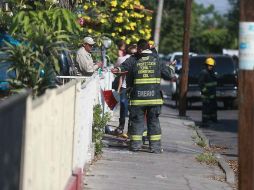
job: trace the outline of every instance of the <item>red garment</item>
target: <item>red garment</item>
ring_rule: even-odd
[[[111,110],[113,110],[117,104],[118,103],[112,91],[113,90],[104,90],[103,93],[104,99],[106,103]]]

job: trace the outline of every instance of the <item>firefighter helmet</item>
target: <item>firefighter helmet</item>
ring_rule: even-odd
[[[210,57],[205,60],[205,64],[212,66],[216,65],[215,64],[215,60],[212,58]]]

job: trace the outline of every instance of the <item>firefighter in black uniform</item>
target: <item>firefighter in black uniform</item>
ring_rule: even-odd
[[[137,151],[141,149],[142,143],[142,137],[144,129],[144,118],[145,112],[147,117],[147,126],[148,130],[147,133],[149,141],[150,152],[155,153],[161,153],[161,130],[159,120],[159,116],[163,102],[162,97],[160,90],[160,82],[161,78],[168,80],[174,77],[174,66],[167,66],[164,64],[160,64],[158,60],[158,56],[152,51],[151,52],[149,44],[146,40],[142,39],[137,43],[138,54],[137,55],[126,60],[119,68],[115,68],[112,72],[123,71],[128,71],[127,82],[127,87],[131,87],[129,98],[129,108],[130,114],[129,119],[130,125],[129,129],[130,139],[130,150]]]
[[[202,98],[202,123],[205,127],[210,121],[214,122],[217,122],[217,110],[216,91],[217,81],[214,70],[215,62],[216,61],[212,58],[210,57],[205,60],[205,67],[201,72],[199,78],[199,84],[201,92]]]

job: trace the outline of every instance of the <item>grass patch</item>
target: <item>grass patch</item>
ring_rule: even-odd
[[[205,148],[207,146],[206,142],[202,139],[198,137],[196,140],[196,144],[201,147]]]
[[[200,138],[196,131],[195,130],[195,134],[192,135],[192,139],[194,140],[197,145],[204,148],[208,146],[207,145],[204,139]]]
[[[217,164],[217,160],[211,152],[205,152],[196,156],[196,160],[202,163],[205,163],[209,165],[213,165]]]

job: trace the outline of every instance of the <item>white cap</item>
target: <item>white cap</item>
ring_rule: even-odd
[[[83,43],[88,43],[86,44],[94,45],[96,42],[92,39],[94,38],[89,37],[85,37],[83,40]]]

